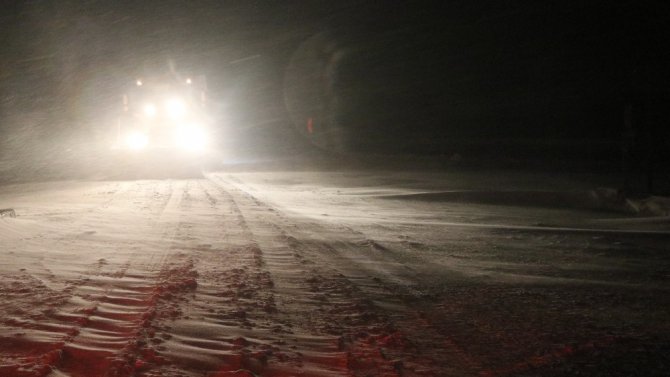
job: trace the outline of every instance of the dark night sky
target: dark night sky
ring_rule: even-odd
[[[664,28],[670,17],[670,6],[663,2],[625,1],[462,1],[417,2],[373,1],[80,1],[7,2],[3,4],[0,61],[0,90],[3,122],[1,133],[10,134],[17,120],[36,112],[51,125],[35,133],[49,138],[55,130],[72,130],[110,110],[122,83],[144,72],[163,68],[167,59],[173,59],[181,70],[207,74],[212,94],[239,137],[285,140],[305,136],[324,148],[336,150],[447,153],[460,140],[619,140],[621,131],[623,104],[636,93],[667,99],[668,35]],[[308,117],[314,120],[314,133],[307,136],[304,125]]]

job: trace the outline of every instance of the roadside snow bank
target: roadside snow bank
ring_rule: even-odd
[[[570,208],[623,213],[632,215],[649,216],[670,216],[670,198],[654,196],[644,199],[629,199],[622,196],[618,190],[610,188],[597,188],[592,190],[582,191],[489,191],[465,190],[411,193],[404,194],[382,195],[377,196],[382,199],[401,200],[413,200],[420,201],[482,203],[497,205],[532,206],[555,208]]]
[[[635,213],[644,216],[670,216],[670,198],[657,196],[652,196],[646,199],[636,200],[628,200],[629,205],[634,209]]]
[[[599,210],[603,210],[626,213],[641,216],[650,216],[661,217],[670,216],[670,198],[658,196],[651,196],[642,199],[624,198],[618,190],[610,188],[599,188],[594,190],[589,191],[590,202],[587,202],[587,208]]]

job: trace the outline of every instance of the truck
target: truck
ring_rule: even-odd
[[[200,176],[212,146],[212,117],[208,108],[207,87],[205,76],[182,76],[171,70],[167,74],[133,78],[128,80],[122,91],[112,134],[111,150],[113,163],[110,168],[113,175],[121,178],[138,179],[154,178],[193,177]]]
[[[185,77],[172,73],[161,77],[145,77],[136,78],[133,84],[127,85],[121,97],[121,110],[116,123],[115,141],[111,148],[132,153],[175,153],[187,156],[205,153],[209,139],[209,119],[207,109],[207,92],[205,76]]]

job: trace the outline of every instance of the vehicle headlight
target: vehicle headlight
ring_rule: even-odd
[[[186,109],[186,105],[183,100],[176,98],[168,100],[165,104],[165,109],[169,117],[175,119],[179,119],[183,118],[186,113],[187,107]]]
[[[181,148],[186,150],[195,151],[199,151],[204,149],[207,143],[207,137],[205,132],[203,128],[199,126],[183,126],[176,128],[174,136],[176,145]]]
[[[137,131],[133,131],[128,134],[126,138],[126,144],[130,149],[139,150],[145,148],[148,144],[148,139],[147,135],[141,132]]]
[[[147,104],[146,104],[143,109],[143,112],[147,117],[152,118],[156,116],[157,110],[155,105],[151,103]]]

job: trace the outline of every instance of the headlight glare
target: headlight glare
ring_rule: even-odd
[[[151,103],[147,104],[146,104],[143,109],[143,112],[147,117],[152,118],[156,116],[157,110],[155,105]]]
[[[186,150],[195,151],[199,151],[204,149],[207,143],[206,135],[204,131],[201,127],[197,126],[181,126],[176,129],[174,136],[176,145],[181,148]]]
[[[147,135],[141,132],[137,131],[133,131],[128,134],[126,138],[126,145],[131,149],[136,150],[140,150],[145,148],[148,144],[148,139]]]
[[[179,119],[183,118],[187,110],[186,105],[182,100],[177,98],[167,100],[165,104],[165,109],[169,117],[175,119]]]

